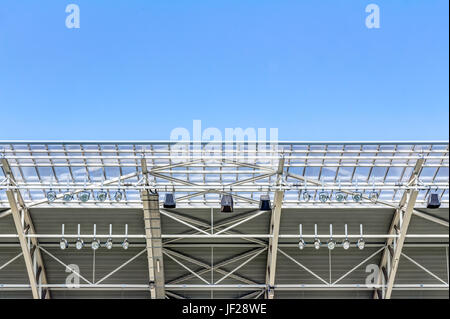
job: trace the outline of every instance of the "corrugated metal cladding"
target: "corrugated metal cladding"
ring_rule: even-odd
[[[349,284],[364,284],[370,270],[368,266],[372,264],[379,265],[381,253],[374,254],[383,246],[384,238],[367,239],[367,248],[361,251],[353,245],[348,252],[339,247],[331,252],[325,247],[317,251],[310,247],[300,251],[297,247],[298,238],[280,238],[279,249],[290,257],[278,252],[276,285],[301,285],[330,283]],[[63,252],[58,247],[59,238],[40,240],[48,279],[51,284],[64,284],[69,273],[56,258],[68,265],[76,265],[85,280],[81,279],[79,283],[98,282],[105,284],[148,284],[147,256],[144,239],[132,239],[130,250],[123,250],[120,246],[121,239],[117,239],[116,246],[112,250],[100,249],[94,253],[88,246],[79,252],[72,246]],[[65,224],[65,234],[76,234],[77,224],[81,224],[81,234],[91,234],[96,223],[98,233],[109,233],[109,224],[113,224],[113,234],[123,234],[126,223],[130,234],[144,234],[143,216],[141,209],[49,209],[35,208],[30,211],[38,234],[61,234],[61,225]],[[386,234],[393,215],[393,209],[369,209],[359,208],[339,209],[326,208],[322,209],[283,209],[280,230],[281,235],[298,234],[299,224],[303,225],[303,234],[313,234],[316,223],[320,234],[329,234],[329,225],[333,224],[334,233],[344,233],[344,225],[348,224],[350,234],[359,234],[359,225],[363,224],[365,234]],[[165,249],[186,258],[175,257],[184,265],[195,271],[202,271],[201,277],[208,281],[217,281],[225,275],[218,271],[205,270],[205,265],[218,264],[236,256],[264,249],[268,238],[261,238],[255,241],[240,239],[194,239],[164,239]],[[395,284],[437,284],[448,283],[448,239],[415,239],[408,239],[404,251],[405,257],[401,258]],[[22,253],[16,239],[0,238],[0,285],[29,283],[24,262],[21,256],[5,267],[1,268],[7,262]],[[359,290],[276,290],[275,298],[371,298],[374,293],[363,288]],[[70,289],[62,290],[52,289],[52,298],[149,298],[150,294],[146,290],[93,291]],[[245,216],[247,211],[239,209],[232,214],[222,214],[216,209],[174,209],[173,213],[194,219],[198,222],[197,226],[206,229],[211,223],[216,226],[226,224],[238,215]],[[233,273],[241,279],[264,285],[267,259],[267,251],[257,257]],[[192,275],[172,259],[164,257],[166,284],[205,284],[202,280]],[[253,292],[242,290],[211,291],[173,290],[177,295],[189,298],[239,298]],[[270,215],[269,211],[233,229],[238,233],[249,234],[269,234]],[[448,228],[413,215],[408,234],[448,234]],[[393,298],[449,298],[448,290],[404,290],[394,289]],[[162,215],[163,234],[192,234],[197,231]],[[0,286],[0,298],[32,298],[29,290],[12,291]],[[15,230],[11,215],[0,219],[0,234],[14,234]],[[426,211],[446,221],[449,217],[449,208]],[[239,259],[220,268],[229,273],[247,260]],[[120,270],[105,279],[112,271],[138,254],[140,255]],[[224,284],[238,284],[242,282],[231,276],[220,282]],[[434,277],[413,262],[420,264],[441,280]],[[368,259],[347,276],[343,276],[366,259]],[[313,271],[316,276],[303,269],[298,263]]]

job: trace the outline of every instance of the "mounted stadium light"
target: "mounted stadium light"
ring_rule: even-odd
[[[260,196],[259,209],[262,211],[270,211],[272,210],[271,205],[271,203],[269,195],[262,195]]]
[[[110,236],[106,242],[105,243],[105,247],[109,250],[111,250],[113,248],[112,231],[112,224],[110,224],[109,230],[109,234]]]
[[[360,236],[361,236],[357,243],[357,247],[361,250],[363,250],[365,247],[365,242],[363,238],[363,227],[361,223],[360,228]]]
[[[62,224],[62,237],[60,243],[60,249],[63,250],[67,249],[69,247],[68,243],[66,239],[64,239],[64,224]]]
[[[165,198],[163,206],[165,208],[176,208],[176,203],[174,195],[174,193],[166,193],[165,196]]]
[[[56,200],[57,196],[56,192],[52,190],[51,190],[47,192],[46,196],[48,201],[50,202],[54,202]]]
[[[114,198],[116,202],[120,202],[123,198],[124,195],[120,188],[121,184],[121,181],[119,176],[118,181],[118,189],[115,193],[114,196]]]
[[[356,180],[356,189],[352,194],[352,198],[354,202],[360,202],[362,199],[362,194],[359,190],[358,192],[358,180]]]
[[[94,234],[93,234],[94,236],[93,241],[91,243],[91,247],[93,250],[97,250],[100,246],[100,242],[97,238],[96,240],[96,224],[94,224]]]
[[[103,180],[101,184],[101,188],[100,190],[97,194],[97,200],[100,202],[104,202],[107,198],[107,192],[103,190]]]
[[[322,190],[319,194],[319,198],[320,202],[324,203],[328,201],[329,197],[329,194],[327,192],[323,191]]]
[[[56,192],[52,190],[52,180],[54,179],[51,179],[50,184],[50,189],[46,194],[47,200],[50,202],[54,202],[56,200],[57,196]]]
[[[87,202],[89,200],[90,196],[90,192],[88,191],[83,191],[78,194],[79,201],[80,200],[82,202]]]
[[[335,197],[338,202],[342,202],[346,200],[346,195],[341,190],[341,183],[339,179],[339,189],[337,193],[336,191]]]
[[[303,201],[308,202],[310,201],[311,197],[311,196],[307,189],[307,183],[305,179],[304,181],[304,190],[301,195],[303,200]]]
[[[427,201],[427,208],[432,209],[436,209],[440,207],[441,205],[440,198],[439,200],[439,195],[436,190],[435,192],[429,194]]]
[[[77,250],[81,250],[84,246],[84,242],[80,237],[80,224],[78,224],[78,236],[75,246]]]
[[[329,250],[333,250],[336,246],[336,242],[334,241],[332,235],[333,237],[332,233],[333,235],[333,228],[331,223],[330,225],[330,239],[327,244]]]
[[[371,202],[377,202],[379,197],[379,193],[375,190],[375,182],[373,182],[373,189],[371,193],[369,194],[369,198]]]
[[[126,224],[125,227],[125,238],[123,242],[122,241],[122,246],[124,250],[127,250],[129,247],[129,243],[127,239],[128,233],[128,224]]]
[[[305,191],[304,190],[302,194],[302,198],[305,202],[309,202],[311,198],[311,197],[310,193],[306,190]]]
[[[346,223],[345,226],[345,238],[343,242],[342,243],[342,247],[346,250],[348,250],[349,249],[351,245],[349,240],[348,239],[348,228]]]
[[[305,248],[306,244],[304,240],[303,241],[302,228],[302,224],[299,225],[300,240],[298,244],[299,249],[302,250]]]
[[[221,200],[221,212],[226,213],[234,212],[233,211],[233,199],[231,194],[223,194]]]
[[[73,200],[73,193],[72,193],[69,191],[63,194],[63,201],[68,202],[72,200]]]
[[[315,233],[314,248],[317,250],[319,250],[321,245],[321,243],[318,237],[317,232],[317,224],[315,224]]]
[[[123,193],[119,190],[117,190],[114,195],[114,197],[115,201],[119,202],[120,201],[123,199]]]

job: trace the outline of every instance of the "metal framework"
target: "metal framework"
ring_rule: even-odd
[[[127,235],[133,247],[142,249],[98,281],[88,279],[75,269],[70,272],[84,282],[77,287],[78,291],[149,291],[151,298],[184,298],[189,291],[210,292],[242,291],[240,298],[276,298],[278,292],[299,291],[372,291],[374,298],[390,298],[395,290],[448,290],[448,281],[408,255],[407,247],[443,247],[448,251],[449,163],[449,142],[226,142],[54,142],[0,141],[1,168],[0,173],[0,224],[12,218],[14,229],[0,234],[0,257],[4,248],[20,247],[20,254],[0,263],[0,292],[31,290],[33,298],[50,298],[52,291],[71,289],[67,284],[48,282],[43,254],[69,270],[69,265],[52,251],[61,239],[74,240],[81,236],[73,232],[36,231],[34,210],[58,211],[111,209],[122,212],[132,209],[142,210],[143,228]],[[347,212],[381,209],[392,210],[393,218],[386,231],[344,234],[341,229],[332,234],[322,231],[315,235],[310,228],[302,236],[308,243],[306,249],[313,249],[311,242],[314,238],[342,240],[366,239],[366,246],[378,248],[332,281],[331,250],[329,256],[329,279],[289,250],[297,246],[300,234],[283,229],[289,226],[289,217],[297,226],[302,222],[301,211],[331,211],[331,209]],[[136,262],[144,252],[147,256],[148,277],[145,283],[105,283],[131,264]],[[436,283],[397,283],[400,260],[411,263],[440,282]],[[342,284],[372,258],[379,258],[379,273],[374,284],[368,286],[363,283]],[[299,283],[294,277],[289,285],[278,280],[280,262],[284,268],[287,264],[297,267],[318,283]],[[2,273],[23,258],[30,283],[2,283]],[[235,212],[228,217],[216,217],[222,194],[232,194]],[[435,231],[410,233],[408,229],[413,218],[438,228],[446,228],[448,232]],[[430,192],[438,192],[444,214],[433,214],[425,209]],[[254,279],[246,269],[264,259],[264,279]],[[123,239],[124,234],[83,233],[83,239]],[[169,192],[175,193],[177,209],[163,209],[164,195]],[[259,211],[260,195],[270,195],[272,211]],[[213,252],[223,247],[236,252],[220,259]],[[250,232],[250,225],[266,220],[266,227]],[[189,253],[190,249],[209,250],[200,258]],[[301,216],[285,217],[287,211],[298,211]],[[173,277],[164,261],[180,273]],[[87,200],[79,195],[88,193]],[[355,201],[355,194],[362,198]],[[355,216],[355,223],[362,224]],[[107,198],[99,198],[104,192]],[[204,218],[210,213],[210,221]]]

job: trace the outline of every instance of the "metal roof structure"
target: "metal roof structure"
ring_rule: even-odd
[[[248,142],[88,141],[0,141],[0,298],[350,298],[448,298],[449,141],[409,142],[290,142],[270,141]],[[220,202],[223,195],[232,195],[235,207],[232,213],[220,213]],[[427,209],[429,194],[437,194],[441,204],[440,209]],[[175,194],[176,208],[163,208],[167,193]],[[269,195],[271,210],[260,210],[260,197]],[[85,247],[77,251],[74,244],[79,238],[85,241]],[[101,247],[93,251],[91,245],[99,239]],[[68,249],[60,249],[62,239],[68,242]],[[110,250],[103,246],[109,239],[113,242]],[[305,249],[299,250],[299,240],[305,241]],[[351,244],[347,250],[342,247],[347,239]],[[128,250],[121,247],[125,239],[129,244]],[[359,241],[364,244],[364,250],[356,247]]]

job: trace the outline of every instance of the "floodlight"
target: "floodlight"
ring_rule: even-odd
[[[365,247],[365,242],[363,238],[360,238],[357,243],[357,247],[361,250],[363,250]]]
[[[329,198],[329,194],[327,192],[323,191],[319,193],[319,200],[323,203],[325,203]]]
[[[47,200],[50,202],[52,202],[56,200],[57,195],[55,191],[50,190],[50,191],[47,192],[46,197],[47,195]]]
[[[73,198],[73,194],[71,192],[67,192],[65,193],[64,193],[63,197],[63,201],[68,202],[72,200]]]
[[[321,245],[321,243],[319,239],[317,237],[314,242],[314,248],[317,250],[319,250]]]
[[[336,246],[336,242],[332,239],[330,239],[327,244],[329,250],[333,250]]]
[[[98,239],[94,239],[91,244],[91,248],[94,250],[97,250],[100,246],[100,241]]]
[[[127,250],[129,247],[129,243],[127,239],[126,239],[122,242],[122,246],[124,250]]]
[[[370,201],[375,202],[377,202],[379,196],[378,191],[377,193],[374,189],[369,195],[369,197]]]
[[[86,191],[83,191],[78,194],[79,201],[80,200],[82,202],[87,202],[89,200],[90,196],[90,192]]]
[[[298,244],[299,249],[302,250],[305,248],[306,244],[304,240],[302,239],[301,239]]]
[[[339,202],[343,202],[346,198],[345,194],[342,192],[340,191],[336,193],[335,196],[336,200]]]
[[[105,247],[109,250],[111,250],[113,247],[113,242],[111,238],[109,238],[105,243]]]
[[[302,194],[302,197],[305,202],[306,202],[310,201],[311,197],[310,193],[309,192],[305,190]]]
[[[75,246],[77,250],[81,250],[84,246],[84,243],[82,239],[80,238],[78,238],[76,242]]]
[[[349,240],[347,239],[345,239],[342,244],[342,247],[346,250],[348,250],[349,249],[351,245]]]
[[[67,239],[66,241],[63,237],[60,242],[60,246],[61,250],[63,250],[67,249],[69,245],[68,244]]]
[[[352,197],[353,201],[358,202],[360,202],[362,199],[362,193],[358,191],[354,191],[356,192],[353,192]]]
[[[120,201],[123,199],[123,194],[119,189],[117,192],[116,190],[114,197],[115,201],[119,202]]]
[[[97,195],[97,200],[101,202],[104,202],[107,198],[107,192],[102,190],[98,192]]]

